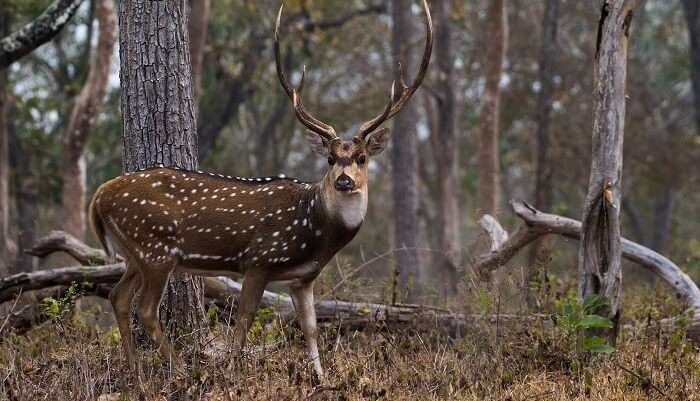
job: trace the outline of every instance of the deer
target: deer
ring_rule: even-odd
[[[242,276],[242,285],[232,337],[234,354],[243,353],[247,335],[266,285],[271,282],[283,282],[289,286],[292,301],[315,375],[322,380],[324,376],[317,341],[317,325],[314,304],[314,281],[328,262],[356,236],[365,218],[368,205],[368,160],[382,153],[389,139],[389,128],[379,128],[402,109],[423,82],[430,62],[433,43],[432,20],[427,0],[422,0],[425,20],[426,36],[422,60],[413,82],[407,86],[401,64],[398,86],[396,80],[392,83],[388,103],[381,113],[360,125],[352,139],[342,139],[332,126],[318,119],[306,110],[302,101],[305,67],[296,88],[290,83],[282,66],[279,35],[283,6],[278,10],[274,34],[274,52],[279,83],[291,101],[296,118],[305,126],[311,150],[328,161],[327,171],[318,182],[304,182],[287,176],[247,178],[158,166],[122,175],[103,183],[92,196],[89,209],[91,227],[110,259],[120,255],[126,265],[125,272],[109,295],[128,363],[134,370],[137,362],[135,344],[130,325],[130,307],[136,293],[140,293],[135,311],[147,334],[167,360],[178,361],[178,357],[159,324],[159,304],[169,276],[177,270],[203,276]]]

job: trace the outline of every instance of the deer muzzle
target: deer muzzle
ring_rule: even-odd
[[[335,186],[336,190],[343,192],[352,191],[355,187],[355,183],[353,179],[349,176],[344,173],[337,178],[335,182]]]

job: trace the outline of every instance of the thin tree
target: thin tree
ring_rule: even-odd
[[[452,1],[446,0],[433,3],[435,18],[435,33],[436,37],[435,52],[435,66],[434,70],[437,78],[435,96],[437,103],[437,120],[435,136],[433,141],[437,171],[439,192],[438,221],[439,228],[438,235],[439,246],[444,255],[439,267],[440,271],[439,280],[443,283],[444,295],[453,295],[457,289],[457,270],[461,263],[461,219],[459,211],[459,183],[457,166],[458,162],[458,143],[455,130],[455,111],[456,106],[453,77],[453,64],[455,59],[452,46],[452,32],[450,18]]]
[[[697,135],[700,135],[700,1],[694,0],[681,0],[683,6],[687,24],[688,34],[690,45],[690,73],[693,91]]]
[[[7,70],[3,69],[0,72],[0,276],[6,275],[9,271],[9,265],[8,261],[9,257],[8,251],[10,238],[9,237],[9,159],[8,126],[8,121],[7,117],[8,111],[9,90],[8,75]],[[4,36],[9,33],[9,14],[4,6],[0,6],[0,35]]]
[[[419,266],[417,248],[419,227],[417,218],[418,206],[417,179],[417,163],[416,106],[412,101],[404,106],[404,110],[395,117],[393,128],[395,136],[392,146],[391,160],[392,164],[392,183],[394,222],[394,246],[398,251],[395,258],[395,269],[399,274],[399,287],[407,302],[415,302],[421,291],[424,279]],[[410,7],[406,7],[405,0],[393,0],[391,5],[392,15],[392,54],[396,67],[394,71],[395,79],[400,79],[398,65],[400,61],[407,68],[412,68],[414,64],[410,38],[414,37],[415,26],[412,21]]]
[[[482,109],[479,117],[478,178],[477,196],[478,200],[478,213],[496,215],[500,197],[499,178],[500,172],[498,146],[499,142],[500,100],[500,83],[507,46],[508,24],[504,0],[492,0],[489,5],[487,15],[487,26],[488,38],[487,45],[486,78]]]
[[[555,52],[557,45],[557,34],[559,14],[560,0],[546,0],[542,26],[542,40],[539,59],[538,81],[540,85],[535,112],[536,128],[535,146],[536,162],[534,201],[536,207],[544,211],[551,211],[553,200],[553,169],[550,152],[550,131],[555,69]],[[530,285],[537,279],[537,271],[534,267],[539,258],[546,239],[542,238],[533,243],[530,255],[528,282],[525,288],[526,300],[531,301],[529,294]]]
[[[117,19],[112,0],[96,0],[94,14],[99,25],[99,33],[97,44],[92,50],[90,58],[88,75],[85,83],[74,103],[67,129],[63,132],[61,153],[62,167],[61,172],[63,188],[62,192],[63,226],[64,230],[80,239],[84,238],[86,230],[86,215],[85,211],[86,191],[86,169],[85,150],[88,137],[96,121],[98,109],[102,102],[107,87],[113,51],[116,40],[116,31]]]
[[[202,74],[205,51],[207,40],[208,27],[210,8],[210,0],[189,0],[191,10],[189,23],[190,49],[190,54],[192,66],[192,75],[195,105],[198,108],[202,87]]]
[[[588,190],[583,209],[582,232],[579,250],[579,297],[595,294],[604,295],[610,303],[599,312],[617,321],[622,277],[621,266],[621,247],[620,218],[622,182],[622,152],[624,135],[628,39],[635,0],[606,0],[602,7],[598,31],[594,70],[594,110],[592,158]],[[614,329],[608,336],[614,341],[616,334]]]
[[[119,28],[121,65],[123,168],[126,173],[159,165],[173,166],[194,171],[198,164],[195,107],[191,69],[187,16],[187,0],[122,0],[119,4]],[[160,316],[171,338],[177,333],[196,333],[203,319],[202,290],[201,280],[182,273],[177,273],[170,279],[160,311]]]

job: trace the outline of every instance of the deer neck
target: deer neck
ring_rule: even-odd
[[[330,176],[326,175],[320,183],[318,187],[319,196],[324,213],[334,225],[340,226],[348,230],[355,231],[359,228],[364,220],[366,214],[368,201],[368,193],[366,184],[356,192],[352,193],[342,193],[336,190]]]

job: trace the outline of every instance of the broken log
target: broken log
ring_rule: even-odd
[[[548,315],[528,316],[506,314],[494,315],[453,313],[445,309],[420,305],[404,304],[390,305],[362,302],[351,302],[339,300],[320,300],[315,303],[317,319],[320,324],[328,324],[345,329],[358,329],[372,324],[411,328],[430,328],[449,336],[460,336],[476,322],[493,323],[498,322],[502,324],[535,320],[549,320]],[[28,294],[37,291],[45,295],[65,292],[66,288],[77,283],[85,294],[107,297],[108,292],[105,288],[119,279],[125,270],[124,263],[96,266],[76,266],[44,270],[30,273],[20,273],[0,279],[0,303],[14,300],[21,294]],[[241,284],[229,277],[206,277],[204,281],[205,285],[205,296],[220,305],[230,305],[241,293]],[[283,316],[283,320],[288,321],[294,317],[294,307],[289,296],[265,290],[261,302],[261,307],[270,307]]]

